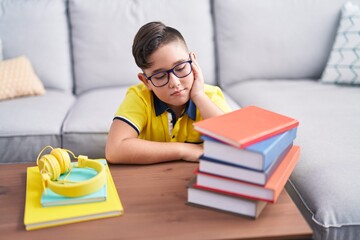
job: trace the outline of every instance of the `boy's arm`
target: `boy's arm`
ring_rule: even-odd
[[[195,104],[199,110],[201,117],[204,119],[224,114],[223,110],[222,110],[205,94],[204,87],[204,80],[202,72],[195,58],[195,54],[191,52],[192,62],[193,60],[192,67],[192,68],[194,76],[194,82],[191,91],[190,96],[192,100]]]
[[[136,131],[128,124],[120,120],[114,120],[111,126],[106,145],[106,158],[110,163],[146,164],[175,160],[198,161],[199,156],[203,153],[203,149],[201,145],[187,143],[171,142],[156,142],[139,139]]]

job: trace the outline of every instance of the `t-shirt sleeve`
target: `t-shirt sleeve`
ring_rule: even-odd
[[[231,109],[226,101],[226,100],[222,91],[219,87],[215,86],[208,85],[209,91],[206,91],[209,97],[220,109],[226,113],[231,111]]]
[[[127,93],[124,100],[120,105],[114,116],[114,120],[121,120],[127,123],[136,130],[138,134],[142,131],[147,121],[147,109],[149,109],[148,103],[144,99],[139,92],[131,88],[130,88]]]

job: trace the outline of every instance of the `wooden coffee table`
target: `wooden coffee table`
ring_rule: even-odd
[[[197,165],[196,163],[176,162],[148,165],[110,165],[110,169],[125,211],[123,216],[71,224],[38,230],[26,231],[23,223],[25,202],[26,168],[36,164],[0,164],[0,239],[6,239],[107,239],[299,239],[312,238],[312,231],[298,210],[285,191],[283,191],[277,203],[268,205],[257,220],[252,219],[208,209],[199,208],[186,204],[187,198],[187,185]]]

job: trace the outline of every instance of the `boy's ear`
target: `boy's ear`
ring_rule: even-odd
[[[196,60],[196,56],[194,52],[190,52],[190,55],[192,60]]]
[[[146,87],[150,90],[152,90],[151,87],[150,82],[143,73],[138,73],[138,75],[137,75],[139,80],[144,83]]]

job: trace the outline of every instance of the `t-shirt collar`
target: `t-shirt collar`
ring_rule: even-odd
[[[169,108],[166,103],[165,103],[162,101],[153,93],[153,99],[156,116],[158,116],[162,114],[164,112],[169,110]],[[187,113],[186,114],[190,117],[189,118],[195,121],[196,119],[196,106],[192,100],[191,99],[187,102],[185,110],[183,114]]]

